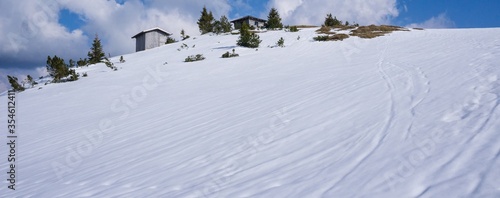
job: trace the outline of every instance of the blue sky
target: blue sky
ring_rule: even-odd
[[[100,35],[106,53],[114,56],[134,52],[134,42],[130,37],[144,29],[159,26],[179,36],[180,29],[184,29],[190,35],[199,35],[196,21],[204,4],[217,17],[227,15],[229,19],[250,15],[265,18],[271,6],[277,8],[281,15],[285,24],[305,24],[320,25],[327,13],[331,13],[340,19],[365,25],[372,24],[390,24],[411,27],[438,28],[473,28],[500,27],[500,1],[494,0],[351,0],[209,0],[102,0],[85,1],[71,0],[24,0],[22,1],[0,1],[0,34],[4,35],[0,39],[0,84],[5,74],[18,75],[31,74],[35,76],[43,75],[46,56],[57,55],[67,60],[85,58],[95,33]]]
[[[393,19],[392,24],[403,26],[410,24],[417,23],[421,23],[433,17],[439,16],[441,14],[445,14],[449,20],[454,23],[453,28],[473,28],[496,27],[500,27],[500,1],[489,0],[491,1],[455,0],[400,0],[396,3],[400,11],[399,16]],[[262,16],[268,9],[269,0],[246,0],[245,3],[249,6],[232,7],[229,13],[229,18],[235,18],[246,15]],[[85,23],[81,16],[72,12],[67,9],[62,9],[60,12],[59,22],[70,30],[74,30],[82,27]],[[125,0],[117,0],[118,3],[123,4]]]
[[[454,22],[456,28],[475,28],[496,27],[500,27],[500,1],[494,0],[417,0],[404,0],[398,2],[401,10],[400,14],[394,21],[396,25],[405,25],[413,23],[420,23],[444,12],[450,20]],[[406,6],[407,10],[406,12],[404,6]]]
[[[400,0],[396,2],[400,11],[399,16],[393,19],[392,24],[403,26],[414,23],[421,23],[431,18],[444,13],[456,25],[452,28],[473,28],[500,27],[500,1],[490,0],[482,0],[478,1],[468,0]],[[268,6],[269,0],[246,0],[245,3],[250,7],[232,7],[229,13],[229,18],[235,18],[247,15],[253,15],[262,17],[264,13],[268,10]],[[73,30],[82,27],[85,23],[78,14],[73,13],[66,9],[60,10],[60,18],[59,22],[69,29]],[[123,4],[124,0],[117,0],[118,3]]]

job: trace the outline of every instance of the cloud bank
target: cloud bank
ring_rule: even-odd
[[[57,55],[67,59],[71,58],[75,59],[85,57],[93,37],[97,33],[103,42],[105,52],[116,55],[133,52],[135,43],[130,37],[142,30],[157,26],[161,27],[177,36],[182,28],[189,34],[194,35],[199,34],[196,22],[203,4],[213,11],[215,16],[227,15],[231,8],[226,0],[205,1],[201,0],[178,1],[140,0],[114,1],[110,0],[79,1],[71,0],[55,0],[51,1],[37,0],[24,0],[22,1],[0,1],[0,33],[6,36],[0,37],[0,68],[32,68],[37,65],[42,67],[48,55]],[[59,23],[59,12],[64,9],[77,15],[86,23],[81,27],[72,31]]]
[[[455,27],[455,23],[448,17],[446,13],[442,13],[437,16],[431,18],[421,23],[415,23],[407,25],[407,27],[414,28],[418,27],[421,28],[436,29],[449,28],[453,28]]]
[[[270,0],[268,4],[269,9],[273,7],[278,9],[285,24],[304,24],[319,25],[323,23],[327,14],[331,13],[339,19],[343,21],[355,22],[363,25],[374,24],[389,23],[392,18],[397,17],[399,13],[396,0],[352,0],[348,1],[342,0],[331,0],[327,1],[323,0]]]

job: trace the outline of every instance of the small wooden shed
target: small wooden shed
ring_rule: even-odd
[[[144,30],[132,37],[132,39],[136,38],[136,52],[145,50],[161,46],[161,45],[165,45],[166,42],[168,37],[172,35],[172,34],[158,27],[155,27],[155,28]]]
[[[250,27],[259,28],[265,26],[266,20],[255,17],[249,15],[238,19],[232,20],[231,23],[233,23],[235,29],[240,29],[244,22],[245,23]]]

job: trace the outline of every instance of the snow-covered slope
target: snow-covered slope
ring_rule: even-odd
[[[78,70],[88,73],[88,77],[69,83],[51,84],[39,89],[31,89],[17,95],[17,124],[19,136],[17,146],[17,191],[7,190],[7,181],[3,179],[0,197],[500,197],[500,110],[498,106],[500,99],[500,29],[466,29],[399,32],[373,39],[350,38],[341,42],[313,42],[314,29],[305,29],[297,33],[271,32],[260,34],[263,41],[259,50],[235,47],[237,35],[203,36],[185,41],[189,48],[179,50],[182,42],[125,56],[126,64],[115,63],[119,70],[112,71],[101,64]],[[1,143],[0,150],[3,157],[0,162],[2,178],[7,177],[7,144]],[[0,97],[0,127],[6,129],[6,95]],[[186,56],[201,53],[208,59],[200,62],[184,63]],[[235,48],[240,57],[228,59],[218,58],[225,52]],[[281,36],[285,39],[286,48],[270,48]],[[7,141],[5,131],[1,136],[3,142]]]

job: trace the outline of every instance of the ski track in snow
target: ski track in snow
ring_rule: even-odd
[[[312,42],[316,29],[304,29],[296,33],[272,31],[260,35],[263,42],[258,50],[235,47],[236,35],[202,36],[184,41],[191,48],[178,51],[179,43],[124,56],[126,64],[115,63],[122,69],[112,72],[102,64],[79,69],[90,75],[74,83],[52,84],[18,93],[20,132],[18,191],[0,190],[0,197],[500,197],[500,153],[499,118],[500,90],[500,29],[431,30],[399,32],[373,39],[350,38],[340,42]],[[65,163],[69,148],[76,148],[79,143],[86,140],[83,131],[94,130],[102,118],[108,118],[114,122],[114,129],[104,134],[102,142],[59,180],[53,168],[53,162]],[[163,67],[170,74],[133,107],[124,119],[110,108],[113,101],[133,92],[134,88],[142,85],[144,76],[149,76],[144,67]],[[208,58],[203,62],[183,63],[185,56],[201,53]],[[228,59],[219,58],[221,54],[234,48],[240,57]],[[281,37],[285,38],[285,48],[269,48]],[[6,114],[0,114],[0,120],[6,120]],[[0,150],[6,150],[6,144],[1,144]],[[8,167],[4,159],[0,166]],[[0,101],[7,101],[4,94]],[[2,105],[0,111],[7,112]]]

